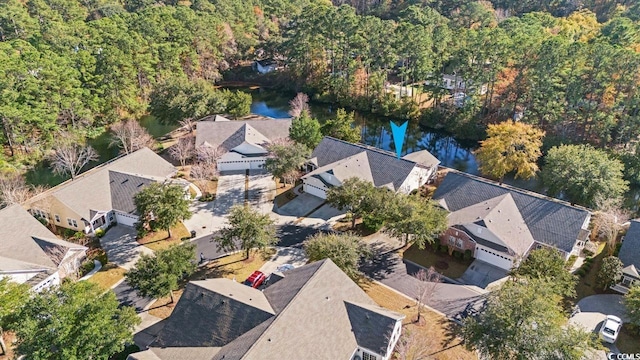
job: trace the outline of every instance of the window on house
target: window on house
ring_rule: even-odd
[[[61,221],[59,215],[55,214],[57,215],[54,215],[56,222],[60,223],[59,222]]]
[[[77,224],[76,220],[74,219],[72,219],[73,227],[78,227]]]
[[[457,239],[456,241],[456,245],[458,248],[462,248],[463,247],[463,243],[462,239]]]
[[[69,226],[73,226],[72,219],[68,218],[67,217],[67,221]]]
[[[362,359],[365,360],[377,360],[377,357],[374,355],[364,352],[363,353]]]
[[[454,245],[456,242],[456,238],[452,236],[449,236],[448,242],[450,243],[448,244]]]

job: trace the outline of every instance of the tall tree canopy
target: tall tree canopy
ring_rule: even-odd
[[[189,209],[189,202],[185,197],[185,191],[182,187],[168,183],[158,183],[154,182],[146,187],[134,196],[134,202],[142,224],[148,224],[152,230],[161,229],[168,231],[168,237],[171,237],[171,227],[175,226],[179,221],[188,219],[193,215]]]
[[[261,214],[247,206],[239,205],[232,207],[228,217],[229,225],[221,230],[219,236],[214,239],[222,249],[227,251],[238,250],[244,250],[247,259],[249,258],[251,250],[255,248],[263,250],[277,242],[275,226],[268,214]]]
[[[195,244],[189,243],[170,246],[168,249],[158,250],[153,256],[147,255],[142,255],[133,268],[126,273],[127,282],[142,296],[153,298],[158,298],[167,296],[171,296],[171,302],[174,302],[174,298],[173,291],[178,289],[179,281],[192,274],[195,270],[197,266],[195,262]]]
[[[544,134],[541,130],[537,129],[530,125],[520,122],[507,121],[502,123],[488,126],[487,133],[487,139],[480,142],[481,146],[476,152],[477,159],[480,164],[479,169],[484,174],[500,180],[500,183],[505,175],[510,172],[515,171],[515,177],[527,179],[533,177],[538,170],[537,160],[541,155],[542,138]]]
[[[546,281],[553,292],[566,297],[573,297],[575,294],[575,288],[577,281],[577,277],[567,270],[565,261],[557,250],[549,247],[542,247],[542,248],[531,251],[525,260],[513,272],[514,275],[533,279],[538,279]]]
[[[600,199],[618,199],[628,188],[628,184],[623,178],[622,172],[624,167],[620,161],[609,156],[603,151],[587,145],[562,145],[550,149],[545,159],[545,164],[542,177],[549,194],[553,196],[563,194],[572,202],[591,207],[595,206]]]
[[[370,255],[370,250],[365,243],[361,242],[359,237],[352,234],[329,234],[319,233],[308,238],[304,244],[305,251],[311,262],[317,261],[329,258],[344,272],[352,279],[357,280],[361,277],[360,265],[363,260]]]
[[[27,355],[31,359],[40,360],[101,359],[105,360],[124,349],[125,345],[133,342],[133,329],[141,321],[132,307],[120,306],[114,292],[104,290],[95,284],[87,281],[81,282],[65,282],[58,287],[54,287],[29,298],[17,317],[14,327],[17,340],[15,350],[19,354]]]
[[[561,296],[553,291],[546,280],[531,278],[524,280],[508,281],[498,290],[490,294],[484,310],[476,317],[468,317],[462,329],[466,347],[479,351],[482,356],[496,360],[527,359],[579,359],[596,347],[595,335],[567,323],[561,304]]]

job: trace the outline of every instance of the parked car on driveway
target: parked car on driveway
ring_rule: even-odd
[[[604,341],[609,343],[613,343],[616,341],[622,325],[622,322],[620,318],[612,315],[608,315],[605,320],[600,330],[600,338]]]
[[[253,287],[253,288],[257,288],[262,285],[266,278],[265,274],[260,271],[254,271],[244,282],[245,285]]]

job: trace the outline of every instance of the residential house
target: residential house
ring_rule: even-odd
[[[462,93],[475,92],[481,95],[485,95],[488,90],[487,84],[482,84],[479,88],[470,81],[466,81],[462,76],[455,74],[443,74],[440,83],[437,82],[437,80],[429,80],[425,81],[425,85],[436,85],[448,90],[454,93]]]
[[[186,188],[188,183],[177,180],[169,180],[178,172],[175,167],[147,147],[133,153],[120,157],[84,173],[74,179],[61,184],[29,200],[25,205],[33,215],[44,218],[56,226],[88,233],[94,233],[98,229],[106,229],[109,225],[117,223],[128,226],[134,226],[138,219],[133,202],[133,197],[145,186],[152,182],[171,181]]]
[[[309,172],[302,177],[304,191],[315,196],[326,199],[327,191],[334,186],[340,186],[344,180],[354,177],[371,182],[377,187],[385,187],[393,191],[409,193],[426,183],[436,174],[439,160],[427,151],[423,150],[411,153],[399,159],[393,153],[376,148],[361,144],[355,144],[330,137],[324,137],[320,144],[315,148],[307,165]]]
[[[356,284],[330,260],[326,259],[279,274],[276,281],[268,285],[263,291],[223,278],[190,282],[165,325],[147,350],[129,355],[129,360],[195,360],[199,359],[224,360],[242,359],[247,360],[313,359],[350,360],[389,360],[400,335],[404,316],[377,306],[360,287]]]
[[[259,73],[261,74],[265,74],[273,72],[277,70],[278,70],[278,65],[276,61],[272,59],[267,59],[265,60],[256,60],[252,65],[253,69]]]
[[[226,152],[217,162],[219,171],[230,171],[256,169],[262,168],[268,155],[267,145],[275,140],[288,138],[291,119],[254,120],[242,121],[231,121],[221,116],[217,115],[204,118],[196,123],[196,146],[202,145],[222,148]]]
[[[636,220],[631,220],[629,229],[623,239],[618,256],[623,264],[622,277],[617,285],[612,286],[612,289],[624,294],[628,292],[630,287],[636,285],[640,285],[640,219],[634,219]]]
[[[517,266],[526,256],[530,250],[545,246],[551,247],[559,251],[566,260],[571,255],[578,255],[588,240],[589,234],[588,226],[591,216],[589,211],[552,198],[506,185],[501,185],[492,181],[460,172],[450,171],[436,190],[432,197],[451,213],[448,216],[449,229],[440,237],[440,242],[462,252],[469,249],[475,258],[493,265],[507,270]]]
[[[64,277],[75,275],[86,255],[86,247],[59,239],[38,220],[19,205],[12,205],[0,210],[0,270],[0,278],[9,277],[12,281],[29,284],[36,291],[40,291],[54,285],[58,285]]]

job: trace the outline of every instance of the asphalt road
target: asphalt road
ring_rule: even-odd
[[[308,237],[322,230],[320,230],[315,228],[295,225],[282,225],[277,227],[277,232],[276,236],[281,240],[275,245],[286,247],[301,247],[304,240]],[[203,254],[206,260],[212,260],[223,256],[227,253],[219,248],[217,243],[214,239],[219,236],[219,232],[214,232],[214,233],[201,236],[192,240],[192,243],[196,244],[196,261],[200,261],[200,254]]]
[[[119,284],[119,285],[112,289],[115,293],[117,298],[122,305],[134,307],[138,313],[143,311],[145,307],[151,303],[153,299],[141,297],[136,292],[125,280]]]

